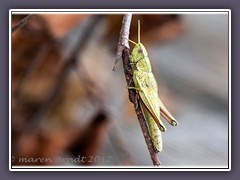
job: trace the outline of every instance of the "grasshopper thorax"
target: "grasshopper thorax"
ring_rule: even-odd
[[[132,52],[132,56],[131,60],[133,64],[135,64],[137,70],[140,71],[147,72],[151,72],[151,67],[150,62],[148,56],[148,54],[143,44],[141,43],[137,43],[133,49]]]

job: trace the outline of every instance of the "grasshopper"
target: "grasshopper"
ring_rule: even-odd
[[[139,102],[148,126],[149,131],[151,136],[154,147],[156,151],[162,151],[162,141],[161,130],[162,132],[166,131],[166,128],[161,120],[160,113],[171,125],[175,126],[178,124],[174,117],[171,115],[158,96],[158,89],[156,80],[152,72],[151,64],[148,55],[147,51],[144,46],[140,41],[140,21],[138,21],[138,43],[131,40],[128,40],[135,45],[130,56],[130,61],[132,66],[133,74],[133,79],[135,87],[128,87],[131,89],[135,89],[138,95]]]

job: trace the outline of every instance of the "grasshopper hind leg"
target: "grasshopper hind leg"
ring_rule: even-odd
[[[160,113],[169,123],[170,124],[173,126],[177,126],[178,124],[177,120],[173,117],[161,101],[159,98],[158,101],[160,109]]]

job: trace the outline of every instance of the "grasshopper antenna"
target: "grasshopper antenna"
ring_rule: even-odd
[[[140,20],[138,20],[138,43],[140,43]]]

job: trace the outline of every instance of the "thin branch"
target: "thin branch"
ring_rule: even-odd
[[[28,23],[31,19],[33,17],[37,15],[31,14],[27,16],[20,20],[17,24],[12,27],[12,33],[16,31],[18,29],[22,27]]]
[[[128,39],[130,27],[131,19],[132,14],[125,14],[123,18],[122,28],[121,31],[119,41],[117,53],[117,59],[120,53],[122,56],[124,71],[126,80],[129,87],[133,87],[135,86],[133,80],[132,82],[133,76],[133,74],[132,69],[130,65],[130,58],[129,60],[130,55],[130,51]],[[140,107],[139,101],[136,101],[137,97],[136,91],[131,89],[128,90],[129,94],[129,97],[130,101],[134,104],[135,110],[139,122],[149,151],[153,164],[153,165],[158,166],[161,164],[155,151],[152,144],[151,139],[146,122],[144,116]],[[115,64],[114,68],[116,66],[116,62]]]
[[[129,45],[128,41],[129,37],[130,27],[132,17],[132,13],[129,13],[125,14],[123,18],[121,31],[120,34],[119,41],[117,49],[115,62],[113,68],[113,70],[114,72],[117,66],[117,62],[118,63],[122,55],[124,48],[128,48],[128,49],[130,48]]]

